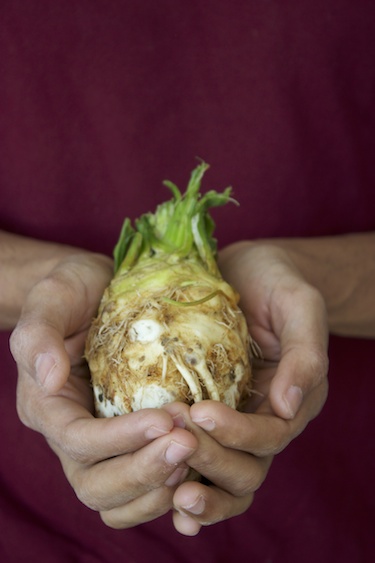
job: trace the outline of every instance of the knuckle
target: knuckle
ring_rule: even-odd
[[[95,461],[93,457],[90,453],[86,451],[82,448],[82,449],[76,444],[70,444],[63,440],[62,447],[64,451],[69,457],[72,460],[81,465],[85,466],[89,466]]]
[[[54,296],[58,295],[62,292],[65,292],[67,288],[66,282],[63,277],[56,272],[52,272],[44,278],[38,282],[37,286],[34,287],[34,293],[37,293],[39,295],[43,294],[45,296]],[[34,296],[33,292],[31,295]]]
[[[164,487],[160,487],[152,492],[141,497],[128,504],[124,504],[111,510],[104,510],[100,511],[100,516],[105,525],[114,529],[123,529],[130,528],[145,522],[153,520],[162,516],[171,510],[173,506],[173,492]]]
[[[310,349],[304,349],[303,354],[303,364],[300,369],[300,382],[299,384],[303,390],[304,397],[311,392],[316,389],[321,388],[323,396],[328,386],[328,380],[329,360],[327,352],[317,345],[315,347],[312,343]]]
[[[69,432],[64,434],[66,435],[60,438],[60,446],[69,457],[70,459],[83,466],[89,466],[93,464],[96,460],[96,458],[91,450],[87,448],[87,447],[75,434],[74,438],[69,437]]]
[[[32,383],[31,378],[27,375],[20,373],[18,377],[16,399],[16,411],[19,418],[23,425],[36,431],[40,431],[40,424],[43,419],[43,409],[40,398],[37,394],[33,393],[33,389],[30,388]]]
[[[131,514],[127,509],[127,507],[122,507],[119,509],[100,511],[100,516],[104,524],[108,527],[115,530],[128,529],[134,527],[140,523],[135,517],[135,515]]]
[[[316,310],[320,310],[322,314],[325,314],[326,308],[325,302],[323,297],[319,290],[315,287],[306,282],[298,287],[298,292],[299,291],[302,303],[310,302]]]
[[[65,300],[68,299],[72,302],[76,301],[78,294],[80,301],[87,302],[87,288],[85,283],[81,276],[81,270],[85,267],[84,263],[76,263],[70,262],[69,267],[57,268],[54,270],[40,282],[43,293],[49,296],[55,302],[59,295],[63,295]]]
[[[16,362],[20,359],[30,336],[31,324],[29,321],[24,321],[20,320],[10,336],[9,343],[11,353]]]
[[[138,466],[133,475],[134,481],[134,485],[136,490],[141,490],[145,493],[150,492],[164,483],[166,476],[165,472],[161,470],[159,472],[157,467],[150,467],[146,466],[144,467]]]
[[[21,367],[31,374],[35,369],[35,364],[37,357],[42,350],[38,350],[38,346],[43,345],[43,340],[46,330],[52,327],[47,320],[37,317],[36,313],[32,315],[26,314],[19,321],[12,333],[9,340],[9,345],[11,353],[19,368]]]
[[[32,429],[36,429],[25,408],[23,404],[20,400],[21,399],[17,398],[16,403],[16,409],[18,417],[22,424],[27,427]]]
[[[10,350],[12,355],[14,359],[16,359],[18,350],[20,336],[19,335],[19,325],[17,325],[15,329],[12,332],[10,336],[9,343]]]
[[[237,476],[235,486],[233,492],[234,495],[240,497],[247,497],[252,498],[254,492],[258,490],[264,481],[266,477],[268,469],[268,464],[264,464],[261,460],[257,460],[257,463],[253,464],[250,470],[241,476]]]
[[[280,453],[285,450],[290,443],[303,431],[303,428],[297,428],[286,430],[280,434],[278,439],[274,441],[273,447],[269,449],[268,455],[276,455]],[[302,426],[305,427],[305,424]]]
[[[210,526],[239,515],[245,512],[251,505],[254,499],[254,493],[252,490],[251,492],[242,494],[228,499],[223,499],[223,502],[220,502],[220,497],[218,498],[207,499],[206,509],[202,515],[197,519],[202,526]]]
[[[320,350],[316,350],[311,356],[310,360],[311,372],[315,375],[314,379],[317,386],[318,385],[324,382],[326,378],[328,371],[329,365],[329,361],[327,353]]]
[[[193,455],[190,461],[196,470],[200,471],[203,473],[205,469],[206,469],[212,466],[216,466],[222,462],[220,455],[214,448],[210,448],[200,447]]]
[[[92,443],[88,438],[85,429],[86,420],[78,420],[74,419],[65,426],[64,428],[60,429],[59,442],[60,446],[69,457],[69,458],[83,466],[90,466],[98,461],[98,454]]]
[[[123,520],[125,519],[119,518],[115,513],[114,515],[112,511],[101,511],[100,516],[104,524],[108,527],[115,530],[124,529],[131,527],[131,525],[129,525]]]
[[[147,518],[148,520],[152,520],[157,518],[163,515],[173,508],[173,492],[170,488],[166,487],[159,487],[148,494],[145,494],[141,500],[142,512]],[[134,511],[130,511],[130,513]]]
[[[87,507],[96,512],[107,511],[113,507],[108,504],[108,497],[105,493],[101,484],[100,481],[91,479],[86,471],[76,472],[71,483],[78,499]]]
[[[267,432],[263,437],[261,444],[253,450],[253,454],[260,458],[267,458],[278,454],[285,449],[297,434],[294,427],[294,424],[290,421],[282,419],[274,419],[272,422],[272,432]]]

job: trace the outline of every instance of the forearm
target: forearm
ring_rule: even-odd
[[[308,282],[317,288],[324,297],[326,303],[330,332],[342,335],[375,338],[375,233],[366,233],[329,237],[297,239],[276,239],[268,242],[283,248]]]
[[[27,238],[2,231],[0,231],[0,330],[12,329],[17,322],[26,296],[34,285],[49,273],[58,262],[66,256],[77,252],[77,250],[71,247]]]

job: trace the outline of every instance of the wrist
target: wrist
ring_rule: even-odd
[[[260,251],[266,251],[272,249],[272,260],[284,257],[300,274],[305,281],[316,288],[322,295],[326,305],[330,332],[343,336],[366,337],[375,337],[375,296],[373,290],[375,283],[375,233],[370,233],[341,235],[328,237],[277,239],[266,239],[237,243],[223,250],[222,259],[226,261],[231,260],[236,256],[254,254],[253,250]],[[279,249],[283,254],[275,253],[275,249]]]
[[[47,276],[54,267],[68,256],[77,253],[77,249],[68,246],[50,242],[40,241],[0,231],[0,329],[8,330],[13,328],[17,322],[25,299],[32,287],[42,279]]]

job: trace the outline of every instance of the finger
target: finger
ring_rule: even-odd
[[[87,411],[78,407],[75,411],[76,419],[67,421],[66,415],[58,416],[51,430],[47,432],[47,438],[50,444],[60,448],[71,458],[84,465],[91,464],[126,453],[134,452],[156,438],[168,435],[172,428],[172,423],[165,415],[156,411],[149,409],[112,418],[100,419],[87,416]],[[67,401],[62,400],[56,408],[68,410],[70,406]]]
[[[306,426],[310,415],[305,413],[304,409],[313,408],[305,405],[293,420],[286,420],[274,415],[268,401],[264,402],[256,413],[241,413],[223,404],[212,401],[204,401],[191,406],[191,417],[194,423],[202,428],[225,447],[247,452],[259,457],[263,457],[276,454],[283,450]],[[310,398],[312,403],[316,402],[312,393]]]
[[[214,439],[199,427],[191,423],[189,412],[183,404],[175,403],[166,407],[169,413],[176,418],[177,413],[185,417],[186,425],[194,434],[198,440],[199,446],[189,458],[188,463],[194,470],[217,486],[235,496],[242,496],[257,490],[264,481],[271,462],[271,457],[256,458],[241,447],[233,448],[231,443],[224,444]],[[213,403],[214,407],[222,403],[207,401],[207,403]],[[223,405],[229,412],[237,412],[232,409]],[[228,416],[227,422],[231,423]],[[189,411],[192,412],[193,405]],[[219,416],[217,410],[215,414]]]
[[[31,376],[49,391],[54,392],[62,387],[69,375],[70,364],[81,364],[85,334],[108,279],[108,260],[104,257],[93,255],[78,255],[62,263],[31,290],[22,311],[21,317],[11,336],[10,343],[11,351],[20,369]]]
[[[196,517],[191,516],[183,510],[174,510],[172,518],[173,518],[173,523],[176,530],[183,535],[188,536],[195,536],[201,531],[202,526]]]
[[[269,397],[274,412],[282,418],[291,420],[295,417],[302,405],[306,402],[304,411],[308,421],[313,419],[321,410],[326,400],[328,392],[328,381],[327,377],[328,367],[328,358],[324,347],[315,347],[299,343],[290,347],[283,355],[270,386]],[[309,402],[305,401],[309,396]]]
[[[235,449],[229,446],[225,446],[212,438],[206,432],[195,430],[195,434],[199,441],[199,448],[193,453],[188,462],[190,466],[201,475],[221,489],[235,496],[243,496],[255,491],[260,487],[264,480],[271,462],[269,457],[258,458],[243,450]]]
[[[11,351],[19,370],[27,374],[47,390],[54,392],[60,389],[68,378],[70,370],[70,360],[64,346],[63,337],[60,328],[54,326],[50,316],[48,323],[42,319],[32,319],[23,317],[11,335],[10,344]]]
[[[304,397],[317,387],[326,388],[326,379],[328,368],[327,348],[328,344],[328,332],[325,307],[322,297],[316,290],[304,283],[288,294],[282,301],[274,315],[275,330],[280,335],[281,351],[281,359],[270,388],[270,401],[276,414],[286,419],[290,419],[294,417],[303,402]],[[318,406],[318,413],[321,406],[321,402]]]
[[[303,401],[304,396],[317,386],[323,387],[320,382],[326,377],[328,363],[327,354],[328,331],[325,305],[322,297],[317,290],[305,282],[286,253],[281,250],[268,245],[258,248],[238,245],[234,252],[230,249],[221,253],[225,273],[229,280],[236,285],[241,297],[241,302],[255,337],[261,345],[265,359],[282,361],[270,389],[270,399],[274,412],[285,419],[293,418]],[[250,267],[254,263],[258,264],[256,268]],[[241,277],[237,274],[241,268]]]
[[[55,395],[50,395],[44,392],[36,382],[26,375],[19,377],[17,389],[17,409],[22,422],[29,427],[43,434],[50,444],[63,451],[71,458],[83,464],[90,464],[127,452],[134,451],[159,436],[167,435],[173,428],[173,421],[170,415],[161,409],[145,409],[118,417],[108,418],[95,418],[88,409],[88,405],[93,403],[92,392],[89,382],[73,376],[59,393]]]
[[[272,460],[271,456],[259,459],[243,451],[232,448],[232,444],[225,446],[214,439],[195,425],[190,423],[190,415],[198,406],[211,405],[216,414],[220,419],[220,407],[224,407],[224,411],[232,413],[237,412],[232,409],[214,401],[204,401],[193,405],[188,411],[185,405],[175,403],[166,407],[175,421],[179,416],[184,418],[187,426],[193,431],[199,441],[199,446],[186,462],[199,473],[213,483],[209,486],[194,481],[182,483],[177,489],[173,499],[175,510],[173,517],[175,528],[184,535],[196,535],[202,526],[209,525],[230,518],[243,512],[248,508],[252,501],[254,491],[258,489],[264,480]],[[217,406],[219,411],[215,410]]]
[[[173,487],[182,479],[186,477],[189,467],[183,462],[191,456],[198,444],[192,433],[185,430],[175,428],[170,434],[152,442],[131,454],[122,455],[97,463],[89,468],[73,462],[65,457],[61,458],[66,476],[73,487],[78,497],[86,505],[95,510],[106,511],[121,507],[151,491],[162,486]]]
[[[174,490],[166,486],[161,486],[145,494],[139,498],[124,505],[110,510],[101,511],[100,515],[104,523],[108,526],[114,529],[127,529],[153,520],[165,514],[171,510]]]
[[[139,497],[125,504],[100,513],[103,522],[108,526],[115,529],[123,529],[130,528],[143,523],[151,521],[169,512],[173,507],[173,495],[177,486],[185,480],[189,472],[189,467],[182,464],[169,475],[168,479],[164,483]]]
[[[246,511],[252,503],[254,495],[252,493],[239,497],[235,497],[222,489],[215,487],[207,487],[200,483],[186,482],[179,486],[174,495],[173,500],[175,511],[173,515],[174,528],[182,534],[190,536],[197,534],[202,526],[208,526],[238,515]]]

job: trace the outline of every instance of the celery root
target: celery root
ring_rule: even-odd
[[[251,350],[257,350],[249,334],[245,318],[238,305],[239,297],[232,287],[223,280],[216,262],[216,242],[213,237],[214,225],[208,209],[231,201],[231,188],[220,193],[212,191],[200,195],[201,179],[209,166],[202,161],[192,173],[186,191],[182,194],[175,184],[165,181],[173,195],[172,199],[159,205],[155,211],[141,216],[132,227],[129,219],[125,220],[119,240],[114,250],[115,264],[114,276],[104,294],[96,317],[88,334],[85,353],[91,373],[97,415],[102,416],[114,416],[149,407],[158,407],[173,401],[183,401],[190,404],[205,399],[221,401],[236,409],[248,394],[251,386]]]

